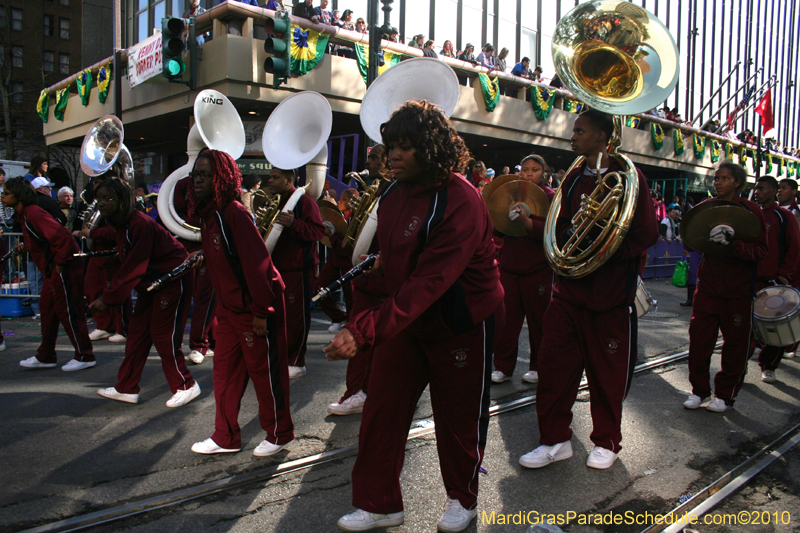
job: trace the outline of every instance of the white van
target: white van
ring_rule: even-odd
[[[5,172],[6,178],[21,177],[29,173],[30,163],[28,162],[0,159],[0,166]]]

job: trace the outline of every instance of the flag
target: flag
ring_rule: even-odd
[[[727,130],[732,131],[738,114],[746,105],[752,96],[756,89],[754,84],[749,90],[744,93],[743,99],[739,103],[734,109],[728,117],[727,122]]]
[[[693,141],[694,151],[696,159],[703,159],[705,152],[706,139],[698,134],[693,134]]]
[[[299,74],[304,75],[311,71],[319,62],[323,58],[329,39],[329,35],[324,35],[312,29],[303,30],[302,28],[296,25],[292,25],[291,62],[291,71]]]
[[[40,117],[44,124],[48,121],[49,100],[48,93],[43,89],[41,93],[36,107],[37,113]]]
[[[755,109],[755,112],[761,116],[761,124],[763,127],[763,133],[769,132],[774,126],[773,112],[771,102],[771,88],[768,89],[758,105]]]
[[[355,44],[356,57],[359,70],[365,83],[367,82],[367,76],[369,52],[369,46],[358,43]],[[378,72],[379,77],[389,68],[400,62],[402,56],[398,53],[385,49],[382,50],[383,56],[383,65],[379,61]]]
[[[54,108],[54,117],[62,122],[64,119],[64,113],[68,103],[70,89],[70,85],[64,88],[56,91],[56,104]]]
[[[655,150],[659,150],[663,147],[664,133],[663,129],[661,125],[656,123],[651,123],[651,136],[653,144]]]
[[[531,85],[531,103],[536,117],[541,120],[547,120],[552,111],[556,92],[556,89],[550,90],[535,85]]]
[[[712,140],[712,142],[711,159],[712,163],[717,163],[719,161],[720,157],[720,152],[721,146],[719,142],[715,140]]]
[[[480,72],[479,77],[482,93],[484,98],[485,108],[487,112],[493,112],[499,100],[500,93],[499,90],[499,85],[497,77],[490,79],[488,75]]]
[[[92,85],[92,75],[90,69],[84,69],[79,75],[76,81],[77,85],[78,93],[84,106],[88,105],[90,92]]]
[[[101,104],[105,102],[109,91],[112,69],[112,62],[109,63],[99,68],[97,80],[98,90],[98,99]]]
[[[677,129],[673,129],[673,133],[674,147],[675,155],[682,155],[685,149],[684,146],[684,142],[683,137],[680,131],[676,128]]]

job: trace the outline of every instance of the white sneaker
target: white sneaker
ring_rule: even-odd
[[[5,351],[7,348],[5,341],[4,341],[0,343],[0,352],[3,351]]]
[[[522,380],[528,383],[532,383],[533,384],[538,383],[539,378],[538,373],[538,371],[533,370],[527,372],[522,376]]]
[[[376,528],[382,528],[398,526],[404,524],[404,514],[402,511],[397,513],[381,514],[372,513],[359,509],[338,519],[337,525],[341,530],[354,532],[370,530]]]
[[[282,445],[278,445],[270,442],[265,439],[253,450],[253,455],[257,457],[265,457],[270,456],[276,454],[285,448],[289,443],[289,442]]]
[[[448,499],[445,511],[441,519],[438,523],[438,530],[442,532],[460,532],[466,529],[477,514],[477,507],[469,511],[463,507],[458,499]]]
[[[110,333],[104,330],[96,329],[89,333],[90,340],[95,341],[111,337]]]
[[[306,375],[307,371],[305,366],[300,367],[296,366],[288,366],[289,379],[293,379],[301,377]]]
[[[29,358],[19,362],[20,366],[33,369],[52,368],[56,367],[58,363],[43,363],[36,358],[36,355]]]
[[[213,350],[209,348],[206,352],[205,357],[212,357],[214,356],[214,352]]]
[[[125,343],[127,340],[126,336],[123,335],[118,333],[116,333],[108,337],[108,341],[114,343]]]
[[[335,415],[345,415],[361,413],[367,396],[363,391],[358,391],[357,393],[340,402],[330,404],[327,409],[328,413]]]
[[[794,358],[796,354],[796,352],[792,351],[793,352],[788,352],[784,353],[783,357],[786,358]]]
[[[729,407],[724,400],[715,397],[706,407],[706,409],[713,412],[722,413],[726,411]]]
[[[334,323],[332,322],[328,329],[329,332],[335,334],[339,332],[343,329],[346,324],[346,322],[342,322]]]
[[[66,372],[76,371],[96,366],[96,361],[81,362],[75,359],[71,359],[67,364],[63,365],[61,369]]]
[[[692,394],[684,401],[683,406],[687,409],[698,409],[701,405],[704,399],[696,395]]]
[[[193,363],[198,364],[202,363],[204,359],[204,356],[200,351],[196,350],[191,350],[188,357]]]
[[[188,403],[199,395],[201,391],[199,386],[196,381],[193,386],[186,390],[179,390],[173,394],[173,396],[166,402],[166,406],[171,408],[183,406]]]
[[[773,383],[777,381],[775,376],[775,372],[772,370],[764,370],[761,374],[761,378],[762,382],[769,383]]]
[[[134,404],[138,403],[139,396],[138,394],[122,393],[118,392],[114,387],[108,387],[110,388],[100,389],[96,392],[101,396],[111,399]]]
[[[201,442],[194,443],[191,448],[194,453],[205,454],[230,453],[241,451],[239,449],[229,449],[223,448],[219,446],[214,442],[212,438],[208,438]]]
[[[495,383],[502,383],[511,379],[511,376],[509,376],[505,375],[502,371],[496,370],[492,372],[491,377],[491,381]]]
[[[521,466],[528,468],[540,468],[557,461],[568,459],[572,457],[573,453],[570,441],[566,441],[551,446],[545,445],[541,445],[532,451],[520,457],[519,462]]]
[[[596,445],[588,457],[586,464],[589,467],[597,469],[606,469],[610,468],[618,457],[618,455],[612,451]]]

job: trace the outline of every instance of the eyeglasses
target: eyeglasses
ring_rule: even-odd
[[[110,202],[118,200],[114,197],[109,197],[99,198],[98,196],[97,200],[97,204],[99,205],[103,204],[104,205]]]
[[[189,174],[189,176],[193,179],[208,180],[212,179],[213,175],[213,173],[207,172],[201,172],[195,171]]]

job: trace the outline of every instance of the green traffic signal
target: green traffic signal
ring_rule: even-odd
[[[166,17],[162,19],[162,75],[171,81],[177,81],[182,79],[182,76],[186,69],[186,65],[182,57],[183,52],[186,46],[183,37],[186,27],[186,22],[180,18]]]

